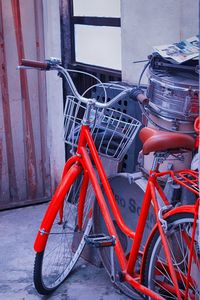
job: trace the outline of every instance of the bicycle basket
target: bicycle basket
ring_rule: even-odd
[[[115,160],[121,160],[133,141],[139,128],[142,125],[139,121],[130,116],[126,114],[111,108],[101,109],[103,108],[96,108],[91,111],[90,118],[90,127],[92,136],[99,154],[111,158]],[[82,123],[83,118],[86,110],[86,105],[78,100],[72,96],[67,96],[65,108],[64,113],[64,134],[65,142],[73,147],[74,152],[76,149]]]

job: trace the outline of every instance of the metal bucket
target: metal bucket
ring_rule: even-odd
[[[156,111],[153,112],[165,117],[183,120],[194,120],[199,114],[199,96],[198,75],[184,72],[180,72],[176,71],[172,72],[162,70],[154,70],[151,68],[149,68],[148,73],[148,78],[149,84],[147,90],[147,96],[154,105],[159,109],[159,113]]]

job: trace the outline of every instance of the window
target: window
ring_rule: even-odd
[[[120,0],[74,0],[73,2],[73,6],[74,16],[86,16],[105,17],[111,17],[120,18]]]
[[[100,67],[116,70],[121,70],[121,39],[120,16],[120,0],[72,0],[72,28],[74,49],[73,58],[74,62],[79,63]]]

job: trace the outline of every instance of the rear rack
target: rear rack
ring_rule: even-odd
[[[172,180],[181,185],[185,187],[194,193],[199,196],[199,172],[191,170],[182,170],[178,171],[168,170],[170,171],[155,173],[157,172],[153,172],[155,177],[157,178],[160,177],[171,177]]]
[[[172,174],[170,174],[172,178],[173,179],[178,183],[190,190],[196,194],[199,195],[199,172],[194,171],[190,170],[181,170],[183,171],[179,171],[169,172]]]

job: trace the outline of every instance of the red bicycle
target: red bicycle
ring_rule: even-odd
[[[22,60],[22,66],[36,68],[42,70],[55,70],[62,74],[67,81],[73,93],[67,100],[64,114],[65,120],[66,139],[69,144],[74,146],[75,153],[65,164],[61,181],[50,203],[42,221],[34,246],[36,253],[34,272],[34,281],[37,291],[42,294],[48,294],[54,291],[68,276],[77,262],[86,244],[99,248],[102,255],[106,256],[104,263],[112,281],[125,293],[135,299],[200,299],[200,251],[198,219],[199,199],[194,204],[174,207],[170,204],[160,184],[159,178],[166,176],[170,177],[172,181],[188,189],[198,197],[198,173],[190,170],[159,172],[159,165],[171,154],[175,154],[186,149],[192,150],[194,146],[194,139],[186,134],[163,132],[150,128],[143,128],[140,132],[140,137],[143,143],[143,151],[144,155],[155,151],[155,157],[148,181],[146,190],[136,228],[129,228],[123,219],[99,156],[100,154],[119,161],[130,146],[140,126],[140,122],[129,116],[112,108],[114,103],[133,93],[132,89],[127,89],[107,103],[100,103],[93,99],[87,99],[78,93],[67,70],[63,68],[57,60],[49,60],[43,63],[29,60]],[[150,209],[154,211],[154,220],[148,239],[143,243],[144,228],[147,222]],[[93,221],[93,216],[101,212],[105,227],[98,226],[98,232],[91,233]],[[88,201],[88,189],[90,183],[92,187],[96,200],[95,209],[92,201]],[[147,100],[144,95],[137,92],[134,96],[143,103]],[[127,251],[126,242],[127,238],[131,243],[131,248]]]

